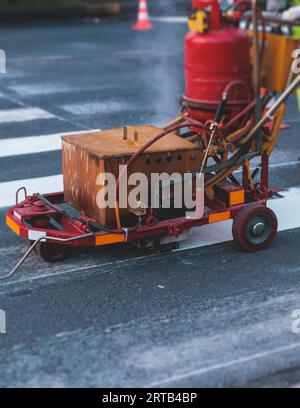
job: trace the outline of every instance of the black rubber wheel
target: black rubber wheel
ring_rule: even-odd
[[[39,242],[36,247],[36,251],[45,261],[53,263],[58,262],[64,260],[67,254],[68,248],[67,246],[56,244],[50,244],[43,242]]]
[[[233,221],[232,233],[235,240],[241,247],[247,251],[252,252],[263,250],[267,248],[271,244],[277,233],[278,225],[277,217],[272,210],[262,205],[251,205],[240,210]]]

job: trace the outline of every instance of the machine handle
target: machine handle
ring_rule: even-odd
[[[24,187],[22,187],[18,189],[16,193],[16,205],[20,204],[19,203],[19,193],[22,191],[24,191],[25,199],[27,200],[28,197],[26,188]]]

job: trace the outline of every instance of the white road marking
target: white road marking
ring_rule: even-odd
[[[274,211],[278,218],[278,230],[283,231],[288,229],[299,228],[300,226],[300,214],[299,210],[300,200],[300,188],[291,188],[285,192],[279,193],[284,197],[281,199],[274,199],[268,201],[268,207]]]
[[[59,120],[76,126],[80,128],[83,128],[87,130],[91,130],[91,128],[86,126],[86,125],[76,122],[78,121],[71,120],[68,118],[63,117],[58,115],[50,114],[52,115],[51,118],[56,118],[54,119]],[[23,102],[12,96],[10,95],[12,94],[7,95],[6,93],[3,93],[5,98],[12,102],[16,103],[18,105],[24,109],[33,109],[27,105]],[[28,120],[34,120],[32,119],[25,119]],[[40,118],[34,118],[37,119],[42,119]],[[43,111],[41,108],[40,111]],[[35,108],[38,109],[40,108]]]
[[[123,111],[130,108],[130,109],[134,109],[131,105],[131,108],[127,103],[113,100],[109,100],[104,102],[97,102],[99,101],[94,102],[80,103],[65,105],[61,107],[64,110],[75,115],[86,115],[99,114]]]
[[[278,230],[282,231],[296,228],[300,228],[300,214],[299,210],[300,200],[300,188],[292,188],[284,192],[280,193],[283,197],[274,199],[268,201],[268,207],[274,211],[278,219]],[[232,220],[228,220],[219,223],[208,225],[198,228],[193,228],[190,232],[189,237],[186,241],[182,241],[179,245],[179,250],[183,250],[201,247],[230,241],[233,239],[231,230],[232,228]]]
[[[146,50],[142,47],[141,49],[129,50],[124,51],[120,50],[114,52],[110,52],[104,53],[99,50],[93,54],[89,55],[89,58],[97,59],[110,58],[116,59],[117,58],[128,58],[132,57],[150,55],[166,57],[169,56],[173,56],[179,54],[180,52],[179,48],[171,51],[167,50],[158,51],[157,49],[152,49]],[[68,55],[64,54],[62,55],[58,55],[42,57],[40,56],[36,58],[28,58],[24,57],[18,58],[14,58],[10,59],[10,64],[16,66],[38,64],[45,64],[53,62],[63,62],[69,60],[85,59],[87,56],[86,54],[78,55]]]
[[[84,133],[91,133],[101,131],[101,129],[83,129],[79,131],[64,132],[53,134],[32,136],[11,138],[5,139],[0,139],[0,157],[7,157],[30,154],[61,150],[61,136]],[[276,168],[294,166],[300,165],[300,161],[293,161],[289,162],[272,164],[271,163],[270,168]],[[74,106],[74,114],[77,108],[77,105],[70,105],[70,112]],[[81,112],[88,112],[85,106]],[[239,170],[235,173],[239,173],[242,171]],[[80,109],[78,107],[78,112]]]
[[[188,17],[184,16],[165,16],[161,17],[151,17],[151,20],[154,21],[162,22],[167,23],[187,23],[188,21]]]
[[[21,180],[17,180],[6,182],[0,183],[0,207],[8,207],[15,204],[15,195],[18,188],[25,186],[27,190],[28,194],[39,192],[43,194],[49,192],[58,192],[63,191],[63,179],[62,175],[55,175],[53,176],[36,178]]]
[[[98,131],[101,129],[94,129],[88,131],[86,130],[53,134],[37,136],[23,137],[20,138],[0,139],[0,157],[6,157],[22,155],[52,151],[61,150],[61,136],[74,134],[87,133]]]
[[[40,108],[36,107],[26,107],[22,108],[10,109],[4,110],[0,110],[0,123],[19,122],[21,122],[42,119],[55,118],[56,116]]]
[[[272,164],[268,167],[272,168],[276,168],[294,166],[300,165],[300,161],[298,160],[296,161],[287,162],[281,163]]]
[[[9,207],[15,203],[15,193],[18,188],[25,186],[29,195],[36,192],[45,193],[63,191],[63,175],[54,175],[54,176],[35,178],[22,180],[18,180],[0,183],[0,207]],[[232,221],[227,221],[192,229],[187,240],[180,242],[179,246],[179,250],[184,250],[206,246],[233,240],[231,231]],[[300,200],[300,188],[293,188],[281,193],[284,198],[269,200],[268,205],[277,215],[279,223],[279,231],[296,228],[300,228],[300,212],[298,211]],[[284,163],[273,166],[275,167],[284,166],[293,164],[298,165],[298,161],[291,163]]]
[[[189,238],[185,241],[181,242],[178,251],[208,246],[232,240],[231,228],[232,220],[204,226],[200,228],[191,229]],[[275,211],[279,221],[279,231],[296,228],[300,227],[300,214],[298,210],[300,201],[300,188],[293,188],[283,193],[284,197],[269,201],[269,207]],[[23,184],[28,187],[28,193],[37,192],[49,192],[62,191],[63,187],[62,175],[45,178],[33,179],[29,180],[25,180],[17,185],[6,183],[1,183],[6,185],[10,192],[10,199],[15,200],[15,190]],[[0,285],[0,287],[8,286],[15,283],[21,283],[33,281],[49,277],[60,276],[66,276],[71,274],[84,272],[85,276],[88,270],[92,270],[100,267],[120,264],[134,260],[140,260],[151,257],[151,255],[142,256],[115,261],[102,264],[94,264],[81,266],[74,268],[67,269],[63,271],[47,274],[43,274],[33,277],[15,280],[11,280]],[[3,200],[2,194],[6,192],[0,183],[0,207]],[[47,181],[42,189],[42,182]]]
[[[72,91],[73,89],[72,87],[62,83],[46,83],[42,82],[44,83],[35,83],[19,85],[12,85],[7,88],[18,94],[24,96],[44,95],[58,93],[63,93]]]
[[[196,248],[200,247],[207,246],[229,241],[233,239],[231,231],[232,219],[227,221],[219,222],[215,224],[205,225],[201,227],[197,228],[197,227],[190,230],[188,239],[184,241],[180,242],[178,251]]]
[[[172,376],[166,379],[149,384],[144,388],[150,388],[161,385],[176,381],[183,380],[196,375],[198,376],[207,374],[216,370],[220,370],[238,365],[247,363],[263,358],[273,356],[273,355],[293,350],[300,348],[300,343],[294,343],[289,345],[258,353],[226,362],[217,364],[188,372]]]

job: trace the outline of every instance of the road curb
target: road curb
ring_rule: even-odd
[[[121,6],[119,2],[97,5],[92,4],[79,6],[68,6],[28,7],[12,7],[0,9],[0,22],[6,22],[34,21],[41,20],[64,19],[69,18],[96,17],[115,16],[121,13]]]

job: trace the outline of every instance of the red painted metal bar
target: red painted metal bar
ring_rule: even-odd
[[[228,213],[228,219],[234,218],[239,210],[247,205],[252,205],[254,202],[229,207],[222,210],[207,211],[201,219],[188,219],[184,217],[160,222],[153,226],[139,226],[135,231],[129,231],[127,241],[130,242],[143,238],[150,238],[155,236],[159,236],[163,237],[168,236],[179,236],[184,230],[202,226],[211,223],[211,217],[217,214]],[[8,210],[6,215],[19,229],[19,235],[28,239],[29,235],[29,231],[33,231],[37,233],[44,233],[47,238],[47,242],[51,243],[51,237],[67,239],[80,235],[78,231],[76,232],[73,230],[60,231],[44,228],[34,228],[15,217],[14,212],[22,203]],[[95,237],[99,236],[103,236],[107,234],[106,232],[99,232],[91,236],[78,241],[61,242],[62,245],[78,246],[95,246]],[[63,193],[57,193],[57,195],[53,194],[51,195],[53,200],[63,197]],[[266,200],[264,199],[254,201],[258,204],[266,205]],[[86,233],[86,231],[82,231],[83,237]],[[33,213],[32,218],[37,215]],[[30,221],[30,215],[27,220]],[[67,223],[63,225],[67,227]]]

